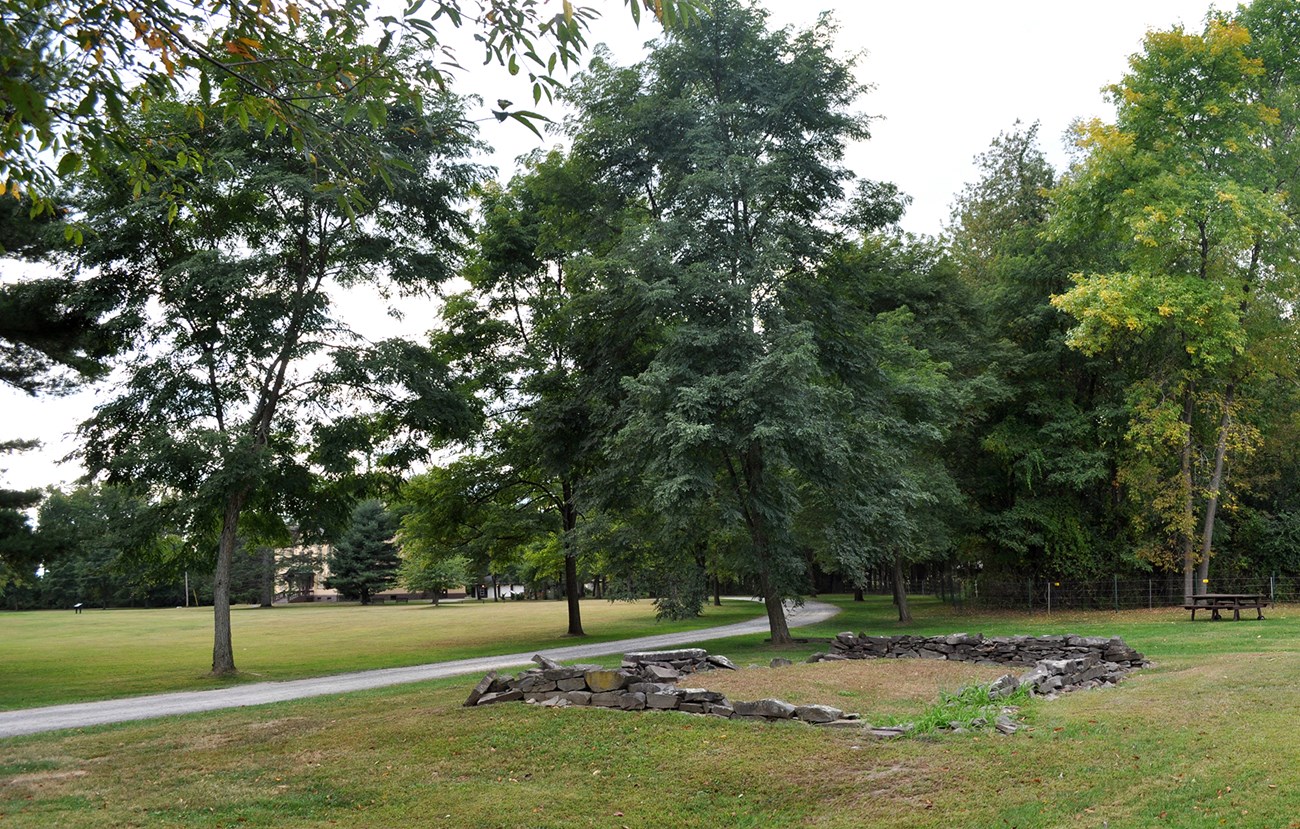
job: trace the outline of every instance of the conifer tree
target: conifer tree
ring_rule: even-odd
[[[353,511],[349,528],[333,547],[328,557],[329,575],[325,581],[326,588],[338,590],[345,599],[359,599],[362,604],[369,604],[374,594],[392,586],[397,580],[401,562],[394,539],[399,525],[379,500],[370,499],[360,503]]]

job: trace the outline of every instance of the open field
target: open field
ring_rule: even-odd
[[[0,827],[300,827],[339,826],[590,827],[726,826],[927,827],[1300,827],[1300,608],[1273,608],[1265,622],[1191,622],[1178,610],[1045,616],[961,615],[930,602],[918,602],[916,632],[1071,633],[1120,634],[1159,663],[1115,687],[1032,704],[1023,712],[1031,728],[1009,737],[973,734],[888,742],[792,724],[763,724],[667,714],[543,709],[517,704],[471,709],[458,707],[473,680],[463,678],[251,709],[0,741]],[[918,714],[943,691],[983,678],[985,670],[968,665],[893,661],[757,669],[716,678],[730,692],[820,699],[875,719]],[[887,599],[843,604],[846,612],[817,633],[847,629],[894,633]],[[706,645],[740,663],[765,661],[774,654],[757,636]],[[819,648],[812,642],[784,654],[794,658]]]
[[[207,689],[236,681],[280,680],[499,654],[721,625],[762,616],[761,604],[731,600],[690,622],[657,623],[650,601],[632,603],[589,600],[582,604],[584,627],[590,636],[580,640],[566,636],[566,611],[564,602],[477,602],[383,606],[337,605],[294,605],[270,609],[240,608],[232,612],[235,658],[242,675],[236,680],[216,680],[205,675],[211,667],[212,608],[87,611],[78,615],[63,610],[0,614],[0,710],[164,691]]]

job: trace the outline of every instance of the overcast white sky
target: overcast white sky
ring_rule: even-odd
[[[857,71],[875,90],[861,101],[860,111],[876,117],[871,140],[851,149],[846,164],[862,177],[895,182],[915,199],[903,226],[914,233],[939,233],[955,193],[976,176],[971,160],[1017,120],[1040,123],[1044,149],[1059,169],[1067,162],[1064,135],[1075,118],[1114,117],[1100,88],[1119,79],[1147,31],[1179,25],[1198,30],[1211,5],[1209,0],[1093,0],[1087,4],[1055,0],[765,0],[774,26],[807,27],[823,9],[833,12],[840,24],[839,45],[842,54],[866,51]],[[67,434],[88,414],[102,392],[93,389],[65,399],[29,398],[0,386],[0,439],[39,438],[45,447],[22,455],[0,456],[0,478],[7,487],[26,488],[71,482],[82,470],[54,463],[74,448]],[[622,64],[638,60],[641,44],[654,34],[652,28],[635,29],[620,0],[588,0],[606,13],[593,29],[591,42],[606,41]],[[461,78],[461,90],[480,93],[488,102],[504,96],[520,103],[530,100],[527,87],[494,68],[477,69],[477,54],[463,53],[462,64],[473,72]],[[498,150],[490,160],[508,178],[514,158],[544,144],[520,126],[484,123],[484,138]],[[378,307],[358,323],[363,333],[392,335],[392,324]],[[429,326],[423,318],[407,317],[413,334]]]

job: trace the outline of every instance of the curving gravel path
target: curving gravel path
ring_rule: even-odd
[[[367,671],[288,681],[255,683],[212,690],[180,692],[0,712],[0,738],[58,730],[264,704],[388,686],[419,681],[512,668],[529,663],[537,651]],[[674,647],[698,642],[766,631],[768,623],[765,615],[754,620],[706,629],[555,648],[539,652],[559,662],[637,651]],[[819,623],[839,613],[838,607],[808,599],[802,607],[787,607],[787,618],[791,628]]]

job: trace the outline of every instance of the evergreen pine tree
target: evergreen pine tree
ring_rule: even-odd
[[[397,523],[378,500],[368,500],[360,503],[353,511],[349,528],[334,546],[328,558],[330,574],[325,581],[325,587],[338,590],[346,599],[359,599],[362,604],[369,604],[373,594],[391,586],[396,582],[400,565],[397,548],[392,540],[397,530]]]

